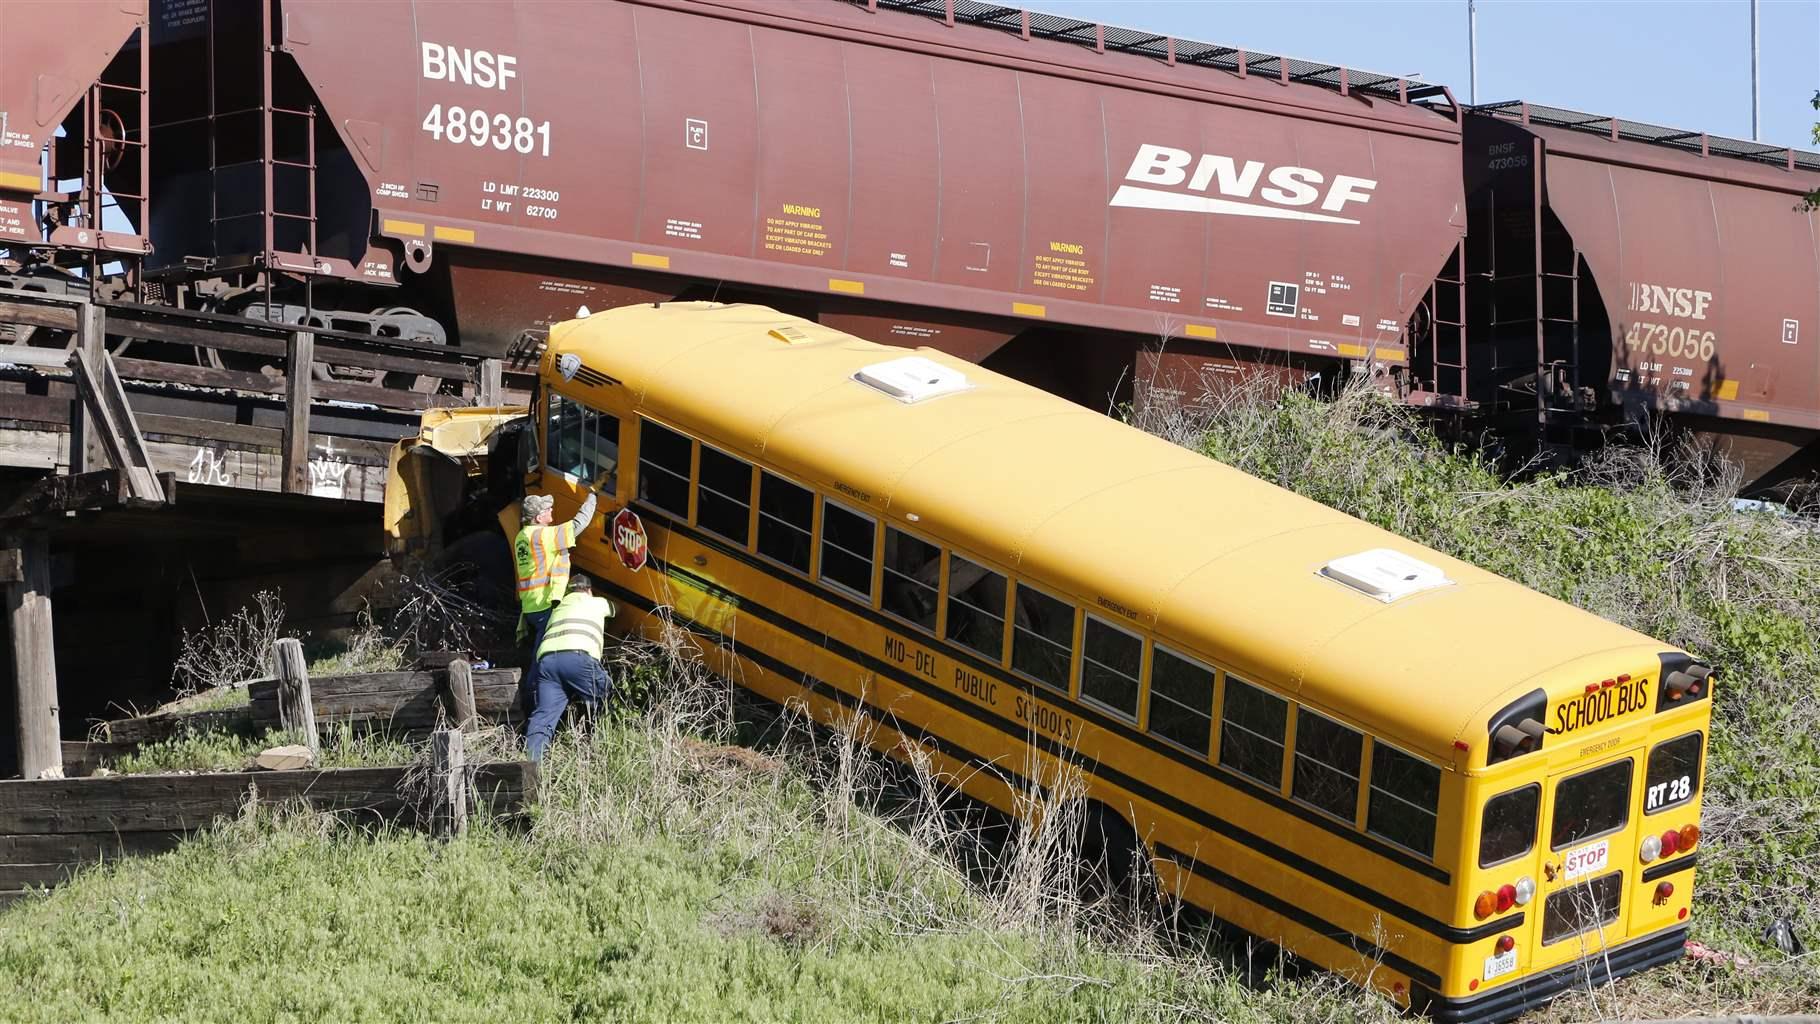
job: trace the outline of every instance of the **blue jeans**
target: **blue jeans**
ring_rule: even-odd
[[[553,606],[542,611],[521,613],[529,640],[525,670],[522,674],[519,687],[519,701],[523,716],[528,717],[534,708],[536,697],[535,671],[536,653],[541,644],[553,611]]]
[[[599,660],[583,651],[557,651],[539,659],[530,674],[537,695],[527,730],[527,743],[530,760],[539,761],[552,738],[566,708],[572,697],[592,706],[604,702],[610,692],[611,684]]]

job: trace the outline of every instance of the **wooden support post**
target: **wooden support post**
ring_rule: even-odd
[[[437,730],[432,736],[432,778],[434,806],[432,813],[433,828],[437,835],[460,836],[466,832],[468,811],[468,787],[463,734],[460,730]]]
[[[6,544],[20,553],[20,581],[6,583],[17,700],[18,744],[22,777],[31,781],[48,773],[59,778],[63,767],[53,639],[48,536],[42,532],[34,531],[10,535]]]
[[[299,639],[285,638],[275,642],[272,649],[272,672],[277,684],[280,725],[286,731],[302,734],[301,742],[308,747],[313,761],[319,761],[320,747],[307,667]]]
[[[451,661],[447,669],[447,680],[451,703],[452,716],[457,729],[464,731],[474,729],[477,724],[477,713],[471,666],[467,660],[458,658]]]
[[[503,362],[497,358],[487,358],[482,360],[477,368],[477,388],[476,405],[483,407],[492,407],[501,404],[503,387]]]
[[[308,463],[311,389],[314,334],[300,331],[291,333],[288,344],[285,382],[286,416],[283,429],[282,448],[282,486],[285,493],[306,494],[311,492]]]
[[[72,405],[69,459],[69,474],[80,474],[108,468],[110,464],[101,434],[108,427],[100,423],[78,394]],[[101,366],[105,356],[105,308],[92,303],[84,303],[79,307],[75,345],[84,355],[92,368]]]

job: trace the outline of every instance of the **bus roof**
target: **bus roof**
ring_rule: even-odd
[[[839,493],[957,550],[1049,587],[1074,592],[1101,619],[1154,630],[1161,643],[1283,688],[1400,745],[1446,759],[1457,739],[1483,751],[1487,718],[1558,669],[1592,680],[1649,665],[1668,646],[1055,396],[931,349],[914,353],[965,375],[968,389],[908,403],[855,379],[861,369],[912,354],[757,306],[671,303],[620,308],[554,327],[545,366],[565,353],[625,384],[641,411],[728,449]],[[1330,561],[1384,548],[1438,569],[1451,583],[1385,602],[1321,574]]]

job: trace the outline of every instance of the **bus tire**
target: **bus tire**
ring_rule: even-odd
[[[1101,905],[1116,919],[1140,920],[1155,913],[1159,906],[1157,885],[1149,848],[1126,817],[1100,801],[1088,800],[1083,811],[1078,838],[1076,893],[1083,906]]]

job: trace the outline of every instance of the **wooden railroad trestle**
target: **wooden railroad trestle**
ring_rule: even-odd
[[[258,490],[309,499],[382,502],[387,456],[394,440],[414,432],[421,410],[439,405],[496,405],[503,400],[501,362],[447,346],[133,303],[103,303],[76,296],[0,291],[0,337],[29,343],[0,344],[0,470],[42,474],[0,502],[0,581],[5,583],[17,701],[20,767],[24,778],[54,777],[61,773],[60,729],[52,637],[48,530],[80,512],[168,506],[186,488]],[[342,380],[336,372],[351,369],[371,380]],[[384,387],[387,378],[413,382],[411,387]]]

